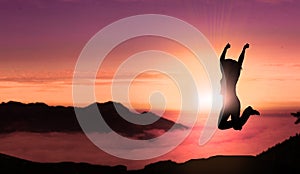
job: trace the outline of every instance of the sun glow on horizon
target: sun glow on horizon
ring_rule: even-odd
[[[290,110],[299,109],[300,103],[299,83],[300,63],[298,54],[299,40],[298,33],[300,25],[296,22],[299,16],[299,3],[282,1],[275,3],[257,1],[237,2],[232,1],[220,3],[205,1],[187,3],[183,2],[174,3],[167,7],[165,2],[150,2],[143,7],[148,12],[174,16],[191,24],[204,34],[219,55],[228,41],[232,46],[228,52],[228,58],[237,59],[244,43],[249,41],[250,47],[247,51],[241,75],[237,85],[237,92],[242,108],[252,105],[259,109],[274,110]],[[108,13],[107,9],[118,8],[113,2],[93,7],[101,10],[90,10],[82,1],[67,7],[59,1],[53,2],[58,8],[49,7],[44,3],[45,16],[40,15],[40,6],[34,3],[27,3],[23,9],[15,8],[14,2],[3,2],[3,20],[2,45],[0,55],[1,62],[0,67],[1,83],[0,90],[1,96],[0,100],[5,102],[12,100],[28,103],[33,102],[42,102],[52,105],[72,106],[72,77],[77,58],[88,39],[105,26],[118,19],[141,13],[140,8],[136,8],[132,11],[125,8],[115,14]],[[96,80],[96,97],[98,102],[104,102],[112,100],[109,88],[111,84],[114,73],[123,60],[130,55],[147,49],[162,50],[173,54],[188,65],[200,86],[210,84],[205,79],[205,71],[196,68],[203,66],[192,60],[193,55],[180,45],[161,38],[145,37],[143,38],[136,38],[124,44],[119,45],[104,64],[104,69],[100,70]],[[162,86],[160,77],[155,77],[151,76],[139,78],[145,86]],[[149,108],[149,97],[139,101],[132,101],[135,108]],[[199,101],[204,100],[203,107],[210,103],[205,90],[199,89],[203,94],[198,97]],[[143,88],[139,88],[135,93],[136,98],[143,95]],[[170,62],[154,62],[150,59],[144,64],[152,64],[161,63],[166,65]],[[82,16],[77,10],[78,6],[88,15]],[[179,104],[173,104],[166,109],[177,109]],[[126,81],[126,76],[131,73],[129,69],[128,74],[124,74],[121,80]],[[70,15],[60,13],[70,9]],[[44,25],[45,17],[48,19],[49,25]],[[132,7],[136,7],[140,4],[129,3]],[[46,15],[51,13],[57,10],[57,15]],[[175,88],[167,92],[176,94]],[[91,19],[89,15],[97,17]],[[257,13],[251,13],[255,9]]]

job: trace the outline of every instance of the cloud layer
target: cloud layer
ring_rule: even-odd
[[[59,133],[55,132],[47,133],[39,133],[17,132],[9,134],[1,134],[0,152],[31,160],[45,162],[71,161],[80,162],[87,162],[95,164],[113,165],[120,164],[126,165],[131,169],[141,168],[145,165],[157,161],[166,160],[170,159],[179,162],[186,161],[195,158],[204,158],[215,155],[255,155],[299,132],[299,127],[294,124],[294,118],[290,117],[262,117],[252,117],[241,131],[227,130],[229,131],[217,131],[209,142],[202,146],[198,146],[198,140],[202,129],[200,125],[205,121],[201,119],[188,138],[180,145],[172,151],[160,157],[149,160],[136,161],[120,159],[110,155],[97,148],[94,144],[89,141],[85,135],[81,133]],[[138,153],[150,153],[164,146],[163,141],[161,146],[156,148],[147,148],[147,146],[128,146],[120,144],[108,145],[106,146],[117,150],[123,153],[127,153],[131,154]],[[99,134],[101,141],[105,141],[110,137],[110,133]],[[168,140],[170,141],[175,140],[178,132],[174,131]]]

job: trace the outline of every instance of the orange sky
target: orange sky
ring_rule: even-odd
[[[87,41],[97,32],[106,25],[118,19],[136,14],[153,13],[170,15],[186,21],[198,28],[208,39],[219,56],[228,41],[232,46],[227,56],[231,58],[238,58],[244,43],[249,42],[251,48],[247,50],[242,72],[237,88],[238,95],[243,108],[249,105],[266,110],[275,110],[298,109],[300,105],[300,94],[298,90],[300,86],[299,76],[300,70],[300,60],[298,56],[300,23],[298,22],[300,2],[296,1],[262,1],[264,0],[215,2],[205,1],[163,1],[159,2],[147,0],[142,2],[126,1],[108,1],[98,4],[91,5],[81,1],[67,2],[59,1],[50,3],[44,2],[38,3],[34,1],[24,2],[1,2],[1,26],[4,26],[0,33],[0,59],[1,63],[0,68],[0,101],[14,100],[24,102],[43,102],[53,105],[72,105],[72,77],[77,58]],[[106,60],[108,65],[103,65],[104,69],[99,71],[99,82],[96,88],[97,99],[102,102],[112,99],[107,91],[109,87],[109,79],[114,72],[113,68],[119,65],[126,56],[141,50],[151,48],[163,50],[178,55],[179,59],[185,61],[193,70],[195,76],[201,76],[202,80],[197,82],[207,85],[205,74],[199,69],[198,75],[196,69],[201,66],[194,65],[190,54],[182,47],[162,39],[144,38],[120,46],[119,50]],[[173,82],[165,76],[153,71],[139,75],[132,85],[130,92],[130,98],[134,107],[145,107],[149,109],[148,94],[153,90],[161,89],[169,99],[167,105],[168,109],[175,109],[181,103],[177,101],[178,92]],[[161,62],[161,64],[172,66],[169,62]],[[122,80],[128,80],[125,73]],[[150,60],[146,64],[156,64]],[[206,89],[200,89],[204,94]],[[105,77],[103,82],[101,76]]]
[[[17,101],[26,103],[43,102],[52,105],[73,105],[72,88],[72,80],[77,60],[86,43],[102,28],[122,18],[141,14],[160,14],[172,16],[191,24],[204,34],[215,51],[218,58],[228,41],[231,45],[226,57],[236,59],[239,55],[245,43],[249,43],[250,47],[247,51],[237,88],[242,110],[249,105],[260,111],[261,116],[252,116],[242,131],[228,130],[217,130],[210,141],[204,146],[199,146],[198,141],[205,125],[209,127],[207,113],[200,113],[198,119],[189,137],[177,148],[164,156],[148,161],[127,161],[111,156],[99,149],[80,133],[51,132],[47,134],[16,132],[3,137],[3,141],[0,145],[1,152],[31,160],[46,162],[53,161],[68,161],[89,162],[94,164],[113,165],[125,164],[132,168],[139,168],[151,162],[171,159],[178,162],[215,155],[255,155],[299,132],[299,125],[294,124],[294,118],[289,114],[300,109],[300,61],[298,52],[300,40],[299,34],[300,28],[300,0],[187,0],[100,0],[64,0],[42,1],[30,0],[24,1],[2,0],[0,6],[0,102]],[[153,57],[141,51],[152,50],[163,51],[174,56],[188,67],[197,85],[199,96],[195,94],[189,102],[193,103],[198,97],[201,111],[208,111],[210,104],[210,84],[203,65],[197,61],[191,51],[174,41],[159,37],[144,36],[128,40],[114,48],[106,58],[97,75],[95,91],[97,102],[104,102],[114,100],[134,109],[156,111],[157,114],[178,122],[180,106],[180,90],[168,75],[155,70],[141,71],[135,75],[135,71],[144,66],[155,67],[164,67],[172,74],[183,74],[183,70],[177,70],[172,56],[155,52]],[[184,121],[188,120],[192,114],[184,113]],[[128,94],[130,103],[125,102],[124,94]],[[116,87],[111,95],[112,81]],[[175,130],[170,139],[178,137]],[[143,149],[152,154],[153,148]],[[128,147],[124,146],[121,150],[128,152]],[[103,139],[107,139],[110,134],[105,133]],[[113,76],[119,71],[118,78]],[[110,42],[109,38],[103,42]],[[161,112],[165,109],[166,113]]]

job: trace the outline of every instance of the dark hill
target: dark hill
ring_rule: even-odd
[[[0,116],[1,120],[0,125],[0,133],[9,133],[18,131],[39,132],[41,133],[46,132],[83,132],[79,124],[73,107],[53,106],[49,106],[43,103],[33,103],[25,104],[18,102],[14,102],[0,103]],[[124,106],[122,104],[113,102],[107,102],[105,103],[95,103],[89,106],[82,108],[77,108],[79,112],[83,112],[83,115],[87,118],[92,116],[91,107],[96,105],[101,113],[102,117],[111,128],[118,133],[129,138],[144,139],[150,139],[160,135],[154,134],[152,130],[160,130],[167,131],[173,126],[178,129],[184,129],[188,128],[182,125],[158,116],[152,113],[137,114],[130,111]],[[119,109],[128,117],[135,119],[145,119],[152,118],[158,121],[148,125],[137,125],[127,121],[119,115],[115,108],[116,106]],[[106,132],[109,131],[102,128],[97,125],[92,125],[88,131]]]
[[[257,159],[258,158],[269,161],[273,161],[275,163],[273,164],[278,164],[288,166],[299,166],[300,162],[300,135],[298,134],[295,135],[297,136],[293,136],[283,142],[278,144],[273,147],[270,148],[266,151],[262,152],[262,153],[257,155]]]
[[[174,123],[174,122],[158,116],[152,113],[148,112],[144,112],[140,114],[132,113],[130,110],[119,103],[109,102],[101,104],[98,103],[96,104],[99,109],[101,114],[106,122],[110,127],[114,131],[124,136],[133,138],[138,139],[150,139],[158,136],[169,130],[173,125],[175,129],[187,129],[187,127],[181,124]],[[158,120],[150,124],[143,125],[131,123],[122,118],[117,111],[121,111],[123,117],[131,119],[133,121],[141,121],[141,119],[150,120]],[[86,113],[86,115],[91,116],[93,111],[94,110],[90,110],[94,104],[80,110]],[[95,126],[89,125],[90,131],[94,131],[99,129],[96,124]],[[164,132],[154,131],[150,130],[161,130]],[[107,130],[101,129],[102,132],[107,132]]]
[[[227,173],[234,174],[271,173],[299,173],[299,161],[300,157],[299,155],[300,149],[296,147],[300,147],[300,136],[296,135],[281,143],[256,156],[216,156],[205,159],[196,159],[190,160],[184,163],[177,163],[170,161],[163,161],[150,164],[139,170],[126,170],[126,166],[117,166],[113,167],[96,165],[92,165],[84,163],[74,163],[70,162],[54,163],[38,163],[24,160],[2,154],[0,154],[0,173],[45,173],[43,174],[52,173],[59,173],[73,174],[77,173],[92,174],[97,173],[106,174],[112,174],[117,173],[121,174],[125,173],[134,174],[180,174],[192,174],[207,173],[222,174]]]
[[[237,174],[244,173],[242,174],[263,173],[299,173],[300,155],[300,135],[296,134],[298,135],[291,137],[283,142],[278,144],[264,152],[256,156],[217,156],[211,157],[207,159],[196,159],[190,160],[184,163],[177,163],[170,161],[163,161],[147,165],[144,169],[133,171],[129,171],[129,173],[136,174],[149,174],[154,173],[159,174],[163,174],[167,173],[172,174],[181,174],[185,173],[188,174],[211,173],[224,173]]]
[[[45,174],[102,174],[106,173],[111,174],[123,174],[127,173],[126,168],[125,166],[120,166],[122,165],[111,167],[109,166],[93,165],[85,163],[62,162],[58,163],[39,163],[25,160],[17,158],[2,154],[0,154],[0,173],[5,174],[5,173],[14,174],[27,174],[32,173],[32,174],[36,173]]]
[[[151,173],[160,174],[166,174],[164,173],[173,174],[193,174],[206,173],[223,174],[227,173],[234,174],[239,174],[244,173],[242,174],[265,173],[275,173],[270,164],[271,163],[256,158],[253,156],[215,156],[207,159],[195,159],[187,161],[188,162],[178,164],[171,161],[164,161],[152,164],[145,166],[145,168],[141,170],[131,171],[128,173],[135,174],[153,174]]]

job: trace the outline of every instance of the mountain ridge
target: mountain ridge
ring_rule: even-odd
[[[10,133],[19,131],[44,133],[45,132],[83,132],[78,121],[78,116],[75,114],[74,107],[56,106],[49,106],[44,103],[31,103],[25,104],[20,102],[10,101],[6,103],[3,101],[0,105],[0,116],[1,120],[0,125],[0,133]],[[97,116],[92,108],[96,106],[100,112],[105,122],[112,129],[106,129],[95,124],[89,125],[85,131],[90,132],[96,132],[105,133],[112,130],[123,136],[134,139],[151,139],[159,136],[173,127],[176,129],[187,129],[188,127],[156,115],[154,113],[148,112],[139,114],[131,112],[130,110],[120,103],[110,101],[103,103],[93,103],[85,107],[79,108],[75,108],[76,112],[80,112],[86,119]],[[123,118],[124,116],[130,118],[132,120],[151,119],[156,121],[147,125],[140,125],[129,122]],[[161,132],[157,131],[154,133],[148,130],[162,130]],[[122,111],[122,116],[119,114],[118,110]]]

